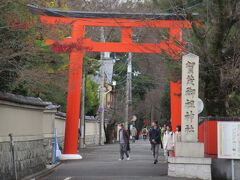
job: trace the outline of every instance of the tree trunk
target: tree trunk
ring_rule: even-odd
[[[106,132],[106,143],[108,144],[112,144],[114,139],[114,133],[113,135],[115,127],[115,122],[112,123],[110,123],[107,125]]]
[[[222,116],[226,116],[226,112],[225,101],[226,94],[223,88],[222,86],[221,88],[221,81],[220,72],[219,68],[209,66],[204,70],[208,72],[208,76],[207,76],[204,78],[205,86],[204,92],[205,96],[205,103],[206,107],[207,115],[212,116],[217,116],[215,115]]]

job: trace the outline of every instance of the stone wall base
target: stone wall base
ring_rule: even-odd
[[[86,135],[85,138],[85,144],[88,145],[98,145],[99,143],[99,135]]]
[[[184,157],[169,157],[168,162],[168,176],[178,177],[193,178],[203,179],[207,180],[211,180],[212,179],[211,174],[211,158],[202,158]]]
[[[48,164],[52,162],[53,150],[53,138],[47,138],[43,139],[24,141],[15,141],[14,144],[14,150],[15,160],[18,178],[21,179],[21,178],[37,172],[41,171],[46,168],[46,164]],[[12,150],[10,146],[10,142],[0,142],[0,180],[10,180],[15,179],[14,174],[13,162],[12,155]],[[64,146],[63,145],[63,141],[64,137],[58,137],[58,142],[60,147]]]

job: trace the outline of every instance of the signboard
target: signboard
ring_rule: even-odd
[[[182,64],[182,116],[182,123],[181,121],[182,127],[182,141],[189,142],[198,142],[198,93],[199,71],[199,57],[196,55],[190,53],[184,56],[183,55]]]
[[[240,159],[240,122],[218,122],[218,158],[233,159]]]

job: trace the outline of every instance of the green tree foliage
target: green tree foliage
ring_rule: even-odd
[[[34,50],[33,40],[34,36],[33,29],[30,24],[34,21],[28,14],[25,6],[23,4],[27,2],[23,0],[21,2],[15,1],[7,1],[9,0],[1,2],[0,8],[0,66],[0,91],[7,91],[11,90],[13,82],[17,79],[22,70],[23,66],[30,61],[32,56],[33,56]]]
[[[116,88],[117,96],[117,105],[119,113],[118,120],[120,121],[124,119],[124,112],[125,104],[126,90],[127,66],[126,55],[119,58],[122,60],[120,60],[115,63],[114,70],[114,80],[116,80],[117,84]],[[155,87],[154,81],[152,77],[146,74],[141,73],[137,76],[132,75],[132,105],[133,111],[137,111],[135,108],[140,101],[144,99],[147,92]],[[134,58],[133,59],[133,72],[135,71],[139,71],[139,68]]]
[[[132,81],[133,99],[134,97],[133,102],[138,102],[138,100],[140,100],[144,99],[145,94],[151,89],[154,88],[154,84],[153,79],[149,76],[145,74],[141,74],[137,76],[132,75]],[[126,80],[127,69],[127,65],[126,56],[121,60],[116,62],[115,66],[114,67],[114,80],[118,81],[117,82],[117,87],[115,87],[123,92],[125,92]],[[138,71],[139,69],[138,65],[137,64],[133,62],[133,71]]]
[[[170,111],[171,113],[170,106],[170,88],[169,84],[170,83],[166,84],[161,98],[161,104],[160,102],[162,112],[161,119],[162,117],[161,122],[161,123],[164,122],[165,122],[165,123],[170,121],[171,116]]]
[[[166,57],[164,61],[164,68],[165,66],[167,70],[166,75],[167,79],[167,83],[164,84],[164,87],[162,91],[161,98],[160,106],[161,112],[161,121],[167,123],[165,122],[169,122],[171,117],[170,100],[170,81],[176,82],[180,80],[181,80],[181,61],[179,61],[173,60],[168,57]]]
[[[27,0],[8,0],[1,2],[0,9],[0,67],[0,90],[28,96],[34,96],[42,98],[44,100],[53,102],[61,105],[61,110],[65,112],[66,108],[67,85],[68,77],[68,69],[69,59],[68,54],[55,54],[44,42],[47,38],[56,39],[61,39],[69,34],[70,30],[69,27],[62,27],[46,26],[39,22],[37,15],[32,15],[29,11],[26,5],[33,1]],[[87,99],[88,113],[94,115],[96,112],[96,105],[99,100],[93,100],[97,91],[95,84],[88,78],[87,82],[89,90],[88,89]],[[66,10],[68,7],[65,1],[47,0],[49,1],[38,1],[39,5],[45,7],[59,7]],[[98,64],[94,59],[86,57],[85,60],[85,64],[88,68],[88,74],[95,74],[95,72],[98,68]]]
[[[240,105],[238,99],[240,87],[239,85],[240,79],[240,73],[239,68],[240,60],[239,56],[240,48],[240,23],[239,19],[240,15],[240,2],[237,0],[216,0],[210,1],[206,0],[198,1],[191,0],[179,1],[168,0],[164,1],[153,0],[154,9],[159,9],[159,13],[161,11],[170,12],[183,13],[187,14],[193,22],[197,20],[202,23],[193,23],[193,31],[183,38],[188,42],[188,50],[200,56],[200,93],[205,105],[206,115],[228,116],[235,115],[239,115],[239,107]],[[199,13],[198,17],[194,19],[192,18],[191,13]]]
[[[51,101],[61,105],[64,112],[66,104],[65,102],[66,98],[67,84],[68,56],[59,54],[54,54],[49,47],[44,44],[43,34],[44,34],[42,26],[38,19],[38,17],[31,14],[26,5],[31,1],[23,0],[20,1],[15,0],[11,1],[3,1],[0,6],[0,52],[1,50],[0,59],[0,90],[28,96],[35,96],[47,101]]]
[[[98,84],[92,80],[91,80],[90,76],[87,76],[86,85],[86,95],[85,99],[86,97],[85,113],[86,115],[95,116],[99,106],[98,89]]]
[[[82,74],[86,77],[85,88],[85,115],[94,116],[95,116],[99,107],[99,96],[98,85],[93,79],[92,81],[92,77],[97,76],[97,74],[99,70],[100,64],[98,59],[93,57],[85,56],[84,59],[84,74]]]
[[[133,82],[132,80],[133,88],[133,92],[132,90],[133,98],[134,98],[133,101],[134,103],[138,103],[140,101],[138,100],[143,100],[145,97],[145,95],[149,90],[154,88],[155,86],[154,81],[150,76],[146,75],[138,75],[137,77],[133,76]]]
[[[202,17],[204,25],[199,27],[194,26],[194,33],[195,41],[192,41],[198,46],[194,49],[200,56],[201,63],[200,70],[200,77],[204,86],[202,90],[204,94],[204,100],[206,107],[207,115],[218,115],[227,116],[236,115],[236,113],[230,113],[235,109],[239,108],[240,104],[236,97],[236,103],[229,103],[228,101],[230,96],[234,94],[239,95],[240,88],[239,84],[240,80],[240,72],[239,70],[240,58],[239,54],[240,50],[240,33],[239,8],[240,2],[232,0],[220,0],[211,2],[203,1],[209,6],[203,10],[208,15]]]

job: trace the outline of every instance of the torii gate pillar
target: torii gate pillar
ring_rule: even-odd
[[[64,155],[61,156],[60,159],[82,159],[82,158],[78,153],[77,155],[77,150],[78,130],[76,127],[78,127],[79,123],[80,107],[81,91],[82,85],[82,76],[83,58],[84,54],[83,50],[76,50],[71,52],[70,53],[69,78],[68,83],[67,107],[67,113],[66,115],[67,119],[65,129],[64,151]],[[77,41],[78,38],[83,38],[84,36],[84,27],[82,26],[73,26],[72,33],[72,39]]]

